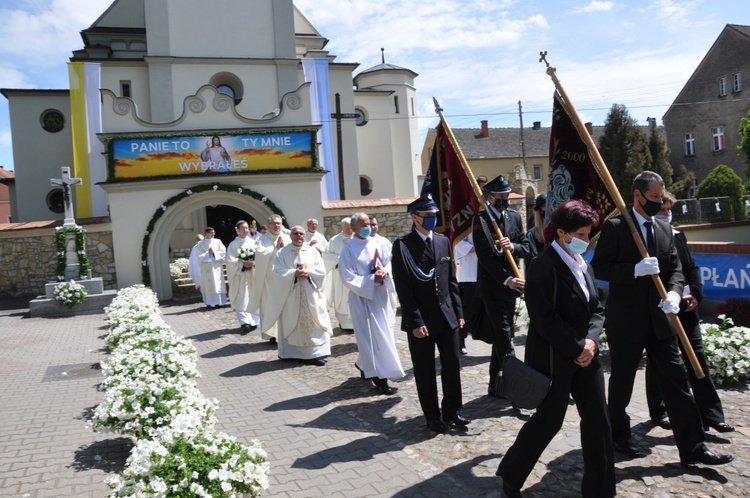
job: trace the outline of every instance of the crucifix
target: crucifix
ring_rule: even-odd
[[[61,167],[61,178],[57,179],[51,179],[51,186],[61,186],[63,190],[64,208],[64,221],[63,226],[67,227],[76,225],[75,223],[71,193],[71,186],[82,185],[82,178],[70,178],[70,167]]]

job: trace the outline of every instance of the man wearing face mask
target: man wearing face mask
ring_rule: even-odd
[[[451,423],[460,428],[467,426],[471,421],[461,416],[462,400],[460,374],[458,329],[464,326],[463,312],[448,238],[432,231],[436,226],[438,208],[428,193],[409,204],[408,211],[414,223],[414,228],[410,233],[396,240],[393,246],[392,265],[394,282],[402,310],[401,330],[407,333],[419,401],[430,431],[444,433],[446,429],[444,422]],[[435,362],[435,350],[436,346],[440,356],[443,399],[439,406]]]
[[[501,174],[485,186],[485,197],[490,205],[490,212],[484,211],[475,216],[473,224],[473,236],[476,254],[478,259],[477,278],[477,296],[481,297],[492,325],[492,352],[489,369],[488,394],[494,396],[494,380],[501,369],[504,356],[508,354],[514,354],[512,343],[516,299],[524,292],[524,279],[514,276],[511,265],[506,256],[504,249],[509,249],[514,259],[530,257],[531,253],[529,243],[524,234],[521,215],[516,211],[509,208],[509,197],[511,190],[508,180]],[[499,240],[492,224],[493,217],[504,236]]]
[[[703,297],[703,286],[700,275],[700,270],[689,251],[687,239],[684,232],[673,229],[675,243],[682,267],[682,271],[685,278],[685,285],[682,295],[679,317],[705,375],[702,379],[698,379],[692,367],[687,369],[693,394],[700,411],[704,426],[707,431],[709,427],[721,433],[734,432],[734,427],[726,422],[721,400],[709,373],[700,326],[700,318],[697,308]],[[671,429],[671,424],[666,412],[661,391],[649,362],[647,362],[646,373],[646,392],[650,418],[654,424],[667,430]],[[662,210],[654,217],[671,225],[672,217],[671,207],[677,202],[675,196],[669,192],[664,192]],[[689,363],[682,343],[678,342],[685,363]]]
[[[671,227],[663,221],[653,218],[661,209],[665,183],[655,172],[645,171],[636,176],[632,186],[633,208],[630,213],[650,257],[642,258],[631,233],[622,216],[604,222],[592,263],[597,278],[609,282],[609,294],[606,306],[605,325],[610,350],[611,364],[608,405],[615,451],[633,458],[645,456],[632,440],[630,422],[626,409],[631,399],[635,376],[645,348],[664,399],[681,462],[685,466],[700,463],[707,465],[720,465],[733,461],[733,456],[713,453],[705,445],[705,433],[697,404],[690,393],[677,345],[676,334],[666,314],[679,312],[679,305],[685,282]],[[667,298],[662,300],[651,275],[658,275],[668,292]]]

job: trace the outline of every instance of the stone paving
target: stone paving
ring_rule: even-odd
[[[468,339],[469,354],[461,358],[465,416],[474,420],[467,430],[434,435],[426,429],[418,404],[406,339],[397,331],[398,347],[407,376],[391,383],[400,389],[396,396],[379,396],[372,385],[360,379],[353,365],[357,353],[353,335],[336,329],[327,366],[318,367],[278,361],[275,348],[255,333],[240,337],[231,309],[206,310],[195,298],[163,303],[165,319],[177,333],[192,339],[199,352],[200,388],[204,395],[220,399],[218,428],[243,440],[261,439],[271,462],[271,486],[265,496],[294,497],[356,497],[363,496],[422,497],[499,497],[500,479],[493,476],[497,465],[530,412],[515,413],[506,402],[486,396],[489,345]],[[128,438],[92,432],[86,422],[88,412],[102,399],[96,387],[102,377],[96,365],[106,356],[103,340],[106,329],[103,314],[51,319],[30,318],[24,303],[3,301],[0,314],[0,496],[35,497],[101,497],[109,491],[103,480],[122,468],[131,445]],[[648,455],[631,461],[617,457],[618,497],[714,496],[721,497],[750,496],[750,398],[744,385],[720,390],[728,420],[739,430],[728,435],[707,434],[710,448],[735,454],[735,461],[722,467],[681,468],[671,433],[649,424],[640,370],[631,407],[635,438]],[[578,497],[582,470],[577,411],[572,403],[563,427],[543,455],[522,491],[528,497]],[[521,329],[515,339],[521,355],[526,332]]]

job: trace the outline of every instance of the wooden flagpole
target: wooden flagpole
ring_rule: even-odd
[[[499,239],[505,237],[499,227],[495,218],[489,208],[489,204],[485,198],[481,188],[476,181],[471,169],[460,148],[454,135],[443,114],[443,110],[435,97],[433,97],[436,113],[438,114],[449,141],[457,155],[464,172],[467,176],[475,194],[485,207],[485,209],[490,218],[494,230]],[[503,249],[505,255],[511,267],[513,273],[516,278],[522,278],[519,270],[511,251],[508,249]]]
[[[618,189],[601,156],[597,147],[556,75],[556,68],[550,65],[546,59],[547,52],[543,50],[540,54],[539,62],[544,62],[547,67],[546,72],[551,78],[561,98],[562,103],[582,139],[588,148],[593,164],[613,198],[631,233],[639,252],[643,258],[649,257],[648,252],[638,232],[635,224]],[[669,313],[668,314],[698,379],[704,378],[705,374],[702,369],[677,314]],[[667,291],[658,274],[651,276],[662,300],[667,299]]]

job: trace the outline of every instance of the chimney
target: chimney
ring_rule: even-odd
[[[486,120],[481,120],[481,136],[484,137],[489,137],[488,121]]]
[[[585,125],[585,127],[589,133],[589,134],[593,136],[593,127],[592,122],[586,122]]]
[[[533,124],[532,130],[537,130],[541,129],[541,122],[539,121],[534,121]]]

